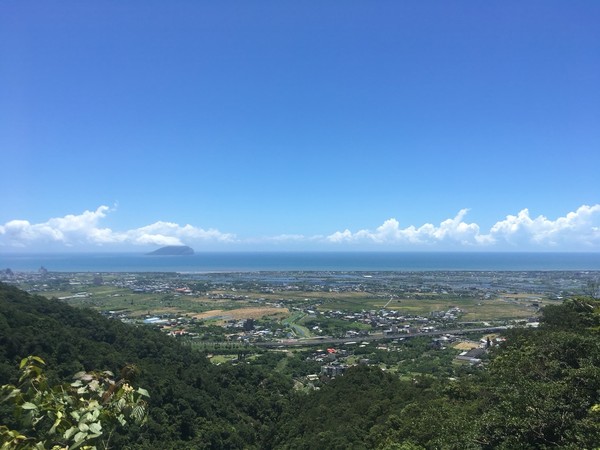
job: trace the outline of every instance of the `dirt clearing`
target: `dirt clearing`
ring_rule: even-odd
[[[255,319],[259,319],[265,317],[287,317],[290,311],[286,308],[264,307],[252,307],[250,308],[242,308],[230,310],[219,310],[221,309],[207,311],[202,313],[193,315],[196,319],[224,319],[228,320],[233,319],[237,320],[250,318]]]

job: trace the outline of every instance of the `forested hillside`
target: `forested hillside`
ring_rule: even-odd
[[[428,448],[479,449],[599,448],[600,443],[600,356],[598,302],[588,299],[568,300],[564,305],[549,307],[544,311],[543,326],[538,330],[520,329],[508,333],[506,344],[496,350],[488,367],[454,378],[418,377],[412,380],[400,380],[395,376],[371,368],[359,367],[314,395],[304,397],[293,403],[286,418],[281,421],[281,428],[276,445],[281,448],[351,448],[410,449]]]
[[[82,370],[110,370],[116,373],[125,365],[134,364],[140,371],[134,383],[149,390],[149,416],[146,425],[120,429],[111,440],[111,448],[151,449],[164,448],[399,449],[440,448],[471,449],[518,448],[597,448],[600,444],[600,356],[598,303],[590,299],[571,299],[561,306],[545,308],[542,328],[534,330],[515,330],[507,334],[506,344],[494,350],[490,363],[483,369],[465,370],[453,377],[422,374],[411,379],[383,372],[377,368],[362,366],[349,369],[345,375],[308,394],[294,391],[292,379],[261,364],[213,365],[201,354],[149,327],[137,327],[106,319],[95,312],[71,308],[59,301],[33,296],[9,286],[0,285],[0,384],[17,383],[19,360],[29,355],[38,355],[47,362],[49,380],[57,383],[71,380],[73,374]],[[0,408],[0,424],[19,427],[6,404]]]
[[[135,364],[139,369],[139,376],[135,381],[150,392],[148,423],[142,428],[131,427],[127,432],[113,437],[113,448],[231,448],[267,448],[271,446],[271,430],[281,411],[285,410],[292,387],[291,381],[257,367],[241,366],[213,366],[202,356],[152,328],[129,326],[113,320],[109,320],[90,310],[73,309],[59,301],[31,295],[2,284],[0,291],[0,384],[16,383],[18,375],[17,367],[21,358],[28,355],[38,355],[46,361],[50,379],[71,381],[72,375],[81,370],[110,370],[116,373],[127,364]],[[5,411],[1,423],[10,423],[11,419]]]

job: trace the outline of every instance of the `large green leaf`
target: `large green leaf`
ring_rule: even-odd
[[[102,427],[100,422],[94,422],[96,423],[91,423],[89,426],[89,431],[92,433],[96,434],[101,433]]]
[[[140,395],[147,397],[149,397],[149,394],[147,390],[142,388],[138,388],[137,391]]]

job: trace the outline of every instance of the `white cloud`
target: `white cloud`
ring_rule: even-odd
[[[365,229],[353,233],[348,229],[337,231],[326,238],[329,243],[366,243],[422,246],[447,245],[465,248],[481,247],[488,248],[506,248],[506,246],[533,249],[547,248],[584,249],[597,249],[600,244],[600,204],[591,206],[583,205],[576,210],[554,220],[549,219],[542,215],[531,219],[528,209],[524,209],[515,216],[511,215],[493,225],[487,233],[483,233],[477,223],[467,223],[464,219],[469,210],[461,209],[454,218],[446,219],[436,226],[430,223],[426,223],[417,228],[413,224],[401,229],[399,221],[394,218],[389,219],[373,231]]]
[[[600,203],[592,206],[583,205],[576,210],[554,220],[549,219],[542,215],[531,219],[528,208],[521,210],[516,216],[508,215],[505,220],[497,222],[490,230],[489,236],[495,242],[505,242],[512,245],[520,245],[531,243],[542,246],[556,247],[563,245],[576,245],[580,247],[592,247],[600,244]]]
[[[353,240],[353,235],[351,231],[347,229],[342,232],[338,231],[337,231],[331,235],[326,238],[331,242],[336,243]]]
[[[189,225],[181,226],[175,223],[159,221],[150,225],[128,231],[122,234],[126,237],[126,241],[138,244],[171,245],[180,245],[185,242],[204,241],[233,242],[235,238],[234,234],[222,233],[215,229],[206,230]]]
[[[114,231],[109,228],[100,228],[99,221],[104,218],[111,209],[106,206],[101,206],[94,211],[85,211],[79,215],[67,215],[63,217],[53,218],[44,223],[32,224],[26,220],[12,220],[0,226],[0,244],[23,247],[33,244],[54,243],[59,243],[69,246],[74,246],[82,244],[104,245],[111,244],[161,245],[177,245],[202,241],[231,242],[235,240],[234,234],[222,233],[214,228],[206,230],[189,225],[181,226],[175,223],[161,221],[142,227],[125,231]]]
[[[338,231],[328,236],[327,240],[334,243],[347,242],[371,242],[379,244],[433,244],[442,242],[459,244],[468,246],[482,243],[485,238],[480,235],[478,225],[474,223],[465,223],[463,219],[468,210],[463,209],[453,218],[445,220],[438,226],[428,223],[424,224],[418,228],[413,225],[401,229],[399,221],[394,218],[388,219],[374,231],[364,229],[353,233],[347,229],[342,232]]]
[[[550,219],[542,215],[531,217],[529,210],[524,209],[497,222],[487,231],[482,231],[478,224],[466,221],[467,209],[462,209],[453,217],[442,221],[438,224],[427,223],[402,227],[397,219],[391,217],[374,230],[364,229],[353,232],[349,229],[335,232],[327,236],[319,235],[286,234],[238,239],[235,234],[221,232],[216,229],[206,229],[164,221],[158,221],[148,225],[123,231],[117,231],[101,226],[101,222],[112,209],[106,206],[100,206],[94,211],[85,211],[80,214],[54,218],[42,223],[31,223],[26,220],[12,220],[0,226],[0,246],[44,248],[46,244],[58,244],[71,247],[108,246],[124,247],[134,245],[151,246],[210,243],[234,243],[240,245],[290,245],[296,248],[313,248],[325,245],[381,247],[446,249],[453,248],[512,249],[600,250],[600,204],[590,206],[586,205],[555,219]]]
[[[32,224],[26,220],[14,220],[7,222],[4,226],[0,226],[0,235],[6,236],[7,242],[21,246],[26,245],[35,241],[41,241],[60,242],[69,245],[82,241],[89,241],[96,240],[100,243],[104,239],[110,241],[110,230],[98,228],[98,221],[106,216],[106,212],[110,209],[106,206],[101,206],[94,211],[85,211],[79,215],[69,215],[59,218],[51,218],[46,223]]]

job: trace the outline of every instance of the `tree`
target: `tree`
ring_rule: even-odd
[[[44,372],[45,362],[38,356],[29,356],[21,361],[20,366],[21,374],[18,385],[3,385],[0,390],[0,402],[11,404],[16,429],[11,429],[6,425],[0,425],[0,435],[2,439],[2,449],[14,450],[27,448],[42,449],[97,449],[96,445],[104,449],[108,449],[112,434],[117,427],[127,425],[128,421],[143,425],[146,418],[147,408],[145,398],[149,397],[148,392],[143,388],[134,389],[127,381],[135,371],[135,367],[127,366],[123,369],[120,380],[115,381],[113,372],[80,372],[74,375],[74,382],[50,386]]]
[[[506,344],[500,347],[488,367],[488,384],[485,395],[487,406],[481,417],[482,431],[479,441],[487,448],[597,448],[600,441],[600,347],[598,341],[598,302],[587,298],[568,299],[563,305],[548,306],[543,309],[542,326],[536,330],[521,330],[508,333]]]

